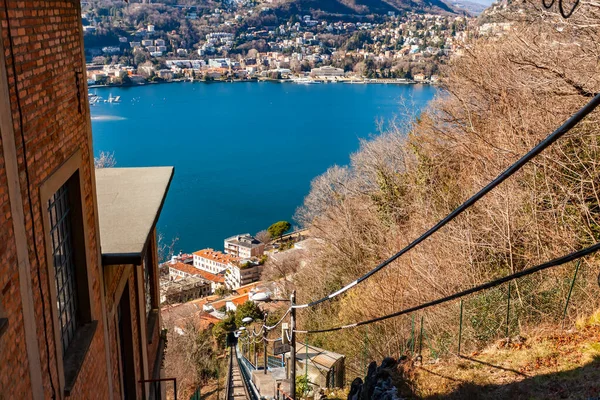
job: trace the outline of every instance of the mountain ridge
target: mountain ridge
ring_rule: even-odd
[[[281,0],[271,6],[280,12],[288,13],[307,14],[320,13],[332,15],[352,15],[356,16],[377,15],[383,15],[389,12],[396,12],[417,11],[455,14],[456,10],[441,0]]]

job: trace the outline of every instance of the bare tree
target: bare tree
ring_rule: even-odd
[[[271,236],[269,232],[265,230],[262,230],[257,233],[256,232],[255,238],[262,242],[263,243],[267,244],[268,243],[271,241]]]
[[[114,152],[107,152],[101,151],[99,155],[99,156],[94,158],[94,164],[95,168],[99,169],[102,168],[110,168],[115,167],[117,163],[114,154]]]
[[[600,90],[600,68],[597,43],[600,36],[600,9],[596,3],[583,1],[571,18],[564,20],[554,10],[545,11],[536,3],[515,3],[513,7],[527,10],[514,12],[510,28],[497,36],[476,38],[441,71],[445,91],[406,130],[396,126],[376,138],[363,142],[347,168],[333,168],[312,182],[311,191],[295,217],[310,229],[311,235],[321,243],[319,250],[311,253],[311,261],[291,275],[302,303],[328,294],[360,276],[422,234],[552,132]],[[533,161],[437,233],[344,296],[301,313],[299,324],[307,329],[354,322],[398,311],[534,265],[598,242],[600,221],[600,124],[600,114],[596,111]],[[568,292],[573,266],[566,266],[512,284],[519,327],[523,331],[554,320]],[[506,299],[506,287],[484,292],[464,301],[470,322],[462,336],[466,347],[482,347],[501,335],[506,311],[499,298]],[[384,321],[369,333],[371,356],[398,355],[410,336],[410,316]],[[424,310],[427,334],[435,341],[455,335],[456,304]],[[592,270],[579,282],[573,302],[581,315],[596,309],[600,301],[593,293],[599,259],[597,255],[583,262]],[[362,356],[357,345],[364,330],[345,330],[329,339],[321,337],[323,346],[346,354],[350,365]],[[280,265],[272,265],[272,274],[288,276]]]
[[[178,241],[180,237],[174,236],[169,243],[162,232],[157,232],[157,251],[160,263],[162,263],[171,260],[171,259],[175,252],[175,247]]]

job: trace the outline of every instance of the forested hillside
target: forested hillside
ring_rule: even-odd
[[[441,0],[278,0],[272,4],[279,13],[283,12],[290,15],[297,14],[306,14],[317,13],[323,15],[384,15],[390,12],[410,11],[414,12],[455,13],[454,10]]]
[[[598,52],[600,10],[597,4],[583,1],[570,19],[562,18],[556,8],[544,10],[540,1],[529,2],[503,12],[503,21],[513,24],[506,33],[477,39],[444,70],[443,87],[433,104],[409,126],[399,125],[362,144],[348,167],[334,167],[316,179],[296,218],[320,239],[319,248],[309,264],[299,269],[294,279],[301,303],[329,294],[360,276],[427,230],[562,124],[600,90]],[[322,328],[372,318],[431,300],[541,263],[600,241],[600,113],[596,111],[532,162],[442,230],[380,272],[337,299],[299,312],[300,329]],[[313,343],[348,355],[349,380],[360,373],[364,361],[406,353],[422,316],[426,336],[424,348],[430,358],[456,351],[459,313],[458,301],[409,316],[401,317],[365,327],[309,337]],[[512,284],[509,335],[525,334],[540,326],[559,327],[576,263],[572,263],[518,280]],[[506,335],[508,286],[502,286],[464,299],[463,350],[474,351]],[[570,327],[577,317],[591,313],[599,306],[597,273],[600,259],[596,254],[582,260],[567,312],[566,327]]]

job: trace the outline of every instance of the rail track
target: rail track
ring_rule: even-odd
[[[229,366],[227,382],[226,400],[255,400],[256,398],[251,389],[248,388],[249,383],[248,378],[243,373],[240,367],[235,346],[230,346]]]

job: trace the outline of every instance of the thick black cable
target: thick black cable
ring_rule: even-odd
[[[580,0],[575,0],[575,2],[573,6],[569,12],[565,12],[564,5],[564,0],[558,0],[558,5],[559,11],[561,15],[564,19],[566,19],[570,18],[578,6],[580,2]],[[552,0],[548,5],[546,2],[546,0],[542,0],[542,4],[545,9],[549,9],[552,8],[556,0]]]
[[[543,4],[544,8],[549,9],[554,5],[555,1],[556,0],[553,0],[549,3],[551,4],[546,4],[546,0],[542,0],[542,6]]]
[[[596,94],[590,101],[552,133],[478,192],[415,240],[398,252],[378,265],[366,274],[335,292],[318,300],[305,304],[291,306],[294,308],[302,308],[311,307],[335,297],[369,278],[412,249],[450,222],[503,182],[510,177],[543,151],[554,143],[582,120],[596,108],[600,103],[600,94]]]
[[[42,307],[42,316],[45,343],[46,353],[46,357],[49,379],[52,392],[52,399],[56,399],[56,391],[52,377],[51,369],[47,322],[45,313],[46,309],[46,304],[43,291],[41,272],[41,265],[37,245],[35,229],[35,222],[30,180],[26,144],[23,123],[23,115],[20,97],[20,92],[18,86],[18,78],[14,53],[14,41],[11,31],[11,25],[8,10],[7,0],[4,0],[4,10],[6,14],[7,31],[9,42],[15,94],[19,116],[19,123],[20,137],[22,142],[23,158],[25,177],[27,188],[27,192],[31,222],[31,226],[32,242],[37,264],[37,269],[38,285]]]
[[[565,19],[566,19],[570,18],[579,4],[580,2],[580,0],[576,0],[575,3],[571,9],[567,14],[565,11],[563,5],[563,0],[559,0],[558,5],[561,16]]]
[[[383,316],[368,320],[346,325],[339,326],[332,328],[317,330],[295,330],[296,333],[310,334],[336,331],[370,324],[406,314],[461,298],[474,293],[492,288],[513,280],[550,268],[562,265],[575,260],[586,256],[600,250],[600,241],[594,245],[547,262],[521,271],[468,289],[463,291],[409,308]]]

